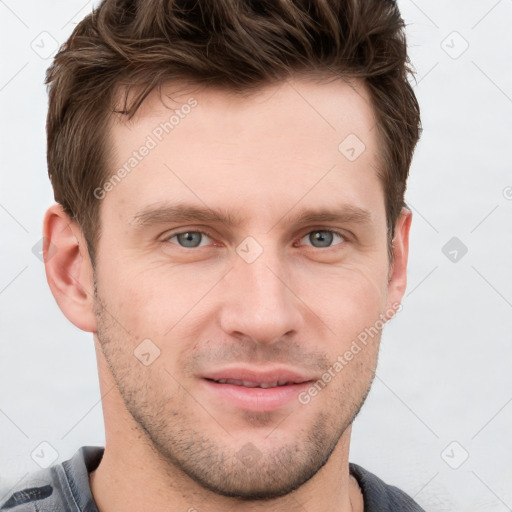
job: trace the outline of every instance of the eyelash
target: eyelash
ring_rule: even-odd
[[[299,240],[312,233],[317,232],[322,232],[331,233],[338,236],[343,239],[343,241],[328,247],[323,248],[319,248],[309,245],[312,249],[317,249],[325,251],[332,249],[346,241],[350,240],[346,233],[334,229],[320,228],[316,228],[312,229],[299,237]],[[205,230],[196,230],[191,229],[168,234],[163,240],[163,242],[170,242],[171,239],[181,234],[190,233],[199,233],[207,236],[213,240],[215,237],[209,232]],[[205,246],[194,247],[188,248],[180,245],[176,243],[178,247],[185,250],[198,249]]]

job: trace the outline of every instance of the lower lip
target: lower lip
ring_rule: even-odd
[[[291,401],[296,400],[299,393],[311,385],[312,381],[270,388],[248,387],[230,384],[224,384],[206,379],[202,379],[208,390],[217,396],[235,406],[248,411],[261,412],[275,411],[284,406]]]

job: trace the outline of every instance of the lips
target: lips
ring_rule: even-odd
[[[260,412],[275,411],[297,401],[298,394],[306,388],[316,379],[310,375],[305,374],[286,368],[277,368],[262,370],[251,368],[228,368],[216,371],[209,372],[201,377],[204,392],[208,394],[208,401],[213,400],[213,402],[249,411]]]
[[[299,384],[313,380],[313,376],[308,375],[286,368],[274,368],[263,370],[259,370],[252,368],[225,368],[227,369],[217,370],[203,375],[203,378],[223,384],[230,384],[248,387],[256,387],[267,388],[295,384]]]
[[[229,384],[247,387],[252,388],[259,387],[264,389],[287,385],[294,384],[294,382],[288,381],[261,382],[247,381],[238,380],[234,379],[220,379],[213,381],[222,384]]]

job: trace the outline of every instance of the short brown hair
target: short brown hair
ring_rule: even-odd
[[[402,18],[395,2],[391,0],[105,0],[81,21],[56,56],[46,75],[49,92],[49,107],[47,121],[47,148],[48,170],[56,200],[82,229],[93,265],[100,232],[100,201],[92,192],[108,178],[108,121],[114,109],[116,90],[135,91],[125,103],[122,113],[130,119],[150,92],[167,82],[183,78],[205,86],[220,86],[235,92],[248,92],[264,85],[285,80],[295,73],[307,73],[362,80],[369,93],[376,118],[381,145],[382,167],[378,172],[384,188],[389,242],[404,202],[405,188],[414,149],[420,134],[420,113],[417,101],[408,79],[411,73]]]

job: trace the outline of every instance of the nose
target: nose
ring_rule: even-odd
[[[305,306],[294,292],[292,280],[281,255],[267,249],[251,264],[237,257],[233,268],[225,278],[222,293],[224,298],[220,318],[221,327],[226,334],[241,339],[249,339],[258,344],[271,344],[297,333],[301,328],[303,320],[303,310]]]

